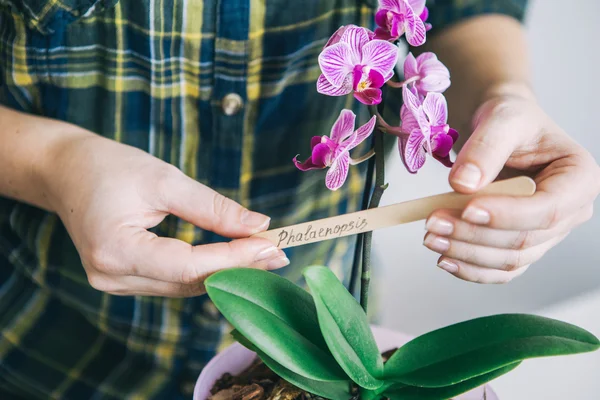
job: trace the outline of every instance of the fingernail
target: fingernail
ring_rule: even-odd
[[[261,231],[267,228],[270,222],[270,218],[262,214],[251,211],[245,209],[242,213],[241,218],[241,222],[245,225],[250,227],[257,231]]]
[[[453,274],[458,272],[458,265],[452,262],[445,259],[444,259],[440,261],[439,260],[438,267],[448,272]]]
[[[480,208],[473,206],[468,206],[464,211],[462,215],[463,219],[474,224],[484,225],[489,223],[491,218],[489,212]]]
[[[290,264],[290,260],[285,256],[281,256],[283,257],[278,257],[272,260],[267,264],[266,269],[271,270],[272,270],[284,267]]]
[[[453,233],[454,227],[450,221],[436,217],[437,216],[431,216],[426,223],[426,230],[433,233],[440,235],[449,235]]]
[[[454,175],[453,178],[454,183],[456,183],[467,188],[472,189],[476,189],[481,181],[482,174],[479,168],[473,164],[468,163],[459,166]]]
[[[424,240],[424,245],[430,249],[436,252],[441,253],[445,252],[450,248],[450,243],[448,239],[432,234],[427,234]]]
[[[258,262],[267,260],[275,256],[280,250],[275,246],[272,246],[265,249],[258,253],[255,259],[255,262]]]

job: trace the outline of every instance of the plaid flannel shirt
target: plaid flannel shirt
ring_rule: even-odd
[[[0,0],[0,105],[76,124],[96,133],[142,149],[180,168],[186,174],[249,208],[272,216],[272,227],[354,211],[360,206],[364,170],[352,167],[348,181],[341,190],[332,193],[324,187],[324,172],[300,173],[290,161],[295,154],[309,155],[310,136],[326,134],[342,108],[354,108],[363,124],[367,117],[352,98],[329,98],[316,93],[315,82],[320,72],[316,58],[330,34],[343,24],[372,25],[374,0]],[[90,288],[76,250],[58,216],[0,196],[0,399],[166,399],[189,398],[198,373],[219,347],[224,325],[206,296],[188,299],[112,296]],[[347,283],[353,245],[351,238],[298,247],[287,252],[293,263],[282,272],[290,279],[299,282],[302,267],[316,263],[329,265]],[[522,18],[526,0],[440,0],[429,3],[434,31],[468,16],[496,12]],[[195,244],[224,240],[176,218],[168,218],[154,231]],[[233,109],[222,100],[234,98]]]

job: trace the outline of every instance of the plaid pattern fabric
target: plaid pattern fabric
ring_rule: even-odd
[[[290,161],[298,153],[308,156],[310,137],[327,133],[342,107],[354,108],[363,124],[367,117],[352,98],[329,98],[316,94],[315,83],[319,73],[316,58],[330,34],[343,24],[370,24],[374,15],[368,0],[121,0],[0,0],[0,105],[73,123],[99,134],[142,149],[173,164],[193,178],[250,208],[271,216],[273,227],[357,210],[363,185],[363,170],[354,167],[344,188],[330,193],[324,186],[324,172],[299,173]],[[57,215],[0,197],[0,399],[187,399],[200,370],[218,349],[224,325],[206,297],[179,299],[110,296],[90,288],[76,251]],[[347,281],[353,240],[343,239],[290,249],[291,265],[282,272],[291,280],[299,282],[302,267],[315,263],[328,265]],[[440,26],[480,12],[504,12],[522,18],[525,2],[516,0],[438,1],[431,8],[432,21]],[[191,243],[210,243],[224,239],[175,218],[168,218],[154,230],[160,235],[175,237]],[[243,107],[236,115],[225,115],[220,102],[230,92],[242,96]]]

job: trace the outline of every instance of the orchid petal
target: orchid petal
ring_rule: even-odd
[[[441,93],[445,91],[449,87],[451,83],[449,78],[442,75],[435,75],[431,74],[429,75],[425,75],[417,84],[419,90],[422,94],[426,94],[428,92],[436,92]]]
[[[447,156],[450,152],[454,143],[453,138],[449,135],[445,134],[440,134],[434,135],[431,139],[432,154],[435,156],[443,157]]]
[[[426,0],[408,0],[408,3],[416,15],[420,16],[419,17],[422,21],[426,21],[428,17],[429,13],[427,8],[426,5]]]
[[[445,98],[441,93],[428,93],[423,103],[423,110],[427,116],[427,117],[431,126],[441,126],[446,125],[448,116],[448,112],[447,103]]]
[[[418,65],[417,60],[411,52],[410,51],[406,57],[404,64],[404,76],[405,80],[407,80],[414,77],[419,75]]]
[[[404,20],[404,25],[407,42],[413,47],[420,46],[425,43],[426,34],[426,30],[423,22],[413,11],[406,3],[403,10]]]
[[[327,166],[323,165],[318,165],[313,162],[312,157],[308,158],[305,162],[301,162],[297,160],[297,155],[293,160],[294,163],[297,168],[302,171],[306,171],[318,169],[323,169]]]
[[[371,135],[375,126],[376,120],[376,116],[373,116],[367,123],[360,127],[350,135],[347,139],[338,146],[336,150],[336,156],[344,152],[348,152],[353,149],[357,146],[361,144],[367,137]]]
[[[373,69],[371,70],[370,70],[368,75],[368,79],[370,82],[370,87],[374,88],[378,88],[382,87],[385,82],[384,77],[384,76],[377,71]]]
[[[433,157],[443,165],[449,168],[452,168],[454,164],[453,160],[452,162],[449,155],[443,156],[438,156],[435,154],[433,154]]]
[[[397,62],[399,50],[393,43],[381,40],[372,40],[363,47],[363,57],[361,63],[377,71],[383,76],[387,76],[394,68]]]
[[[347,75],[351,72],[354,66],[350,61],[351,54],[351,50],[347,43],[339,42],[324,49],[318,57],[318,61],[323,74],[334,87],[341,87],[345,80]]]
[[[386,9],[381,9],[376,12],[375,17],[375,23],[379,26],[383,28],[387,28],[388,16],[388,10]]]
[[[420,129],[419,125],[414,115],[404,103],[401,108],[401,126],[403,131],[407,132],[411,132],[416,129]]]
[[[422,92],[438,92],[440,93],[446,90],[450,85],[450,72],[444,64],[438,60],[437,56],[433,53],[428,52],[420,55],[416,59],[418,66],[419,72],[422,78],[417,85]]]
[[[419,131],[413,131],[408,138],[401,138],[399,141],[399,147],[401,158],[407,169],[411,173],[416,173],[424,164],[426,160],[426,153],[423,147],[423,142],[425,139]]]
[[[328,155],[332,155],[337,146],[331,146],[326,142],[331,140],[326,137],[316,136],[311,137],[311,147],[312,155],[304,162],[299,162],[296,157],[292,160],[298,169],[305,171],[316,169],[322,169],[326,167]]]
[[[413,108],[409,105],[409,109],[413,115],[419,127],[418,129],[428,142],[426,144],[430,153],[431,151],[429,140],[431,136],[431,125],[425,113],[421,104],[419,104],[417,108]],[[409,90],[407,90],[409,100],[417,97]],[[410,101],[414,104],[414,99]]]
[[[422,107],[420,107],[414,114],[415,117],[419,125],[421,133],[425,138],[427,142],[426,143],[429,152],[431,152],[431,147],[429,142],[431,135],[431,126]]]
[[[393,16],[390,32],[391,37],[395,38],[396,39],[403,35],[405,31],[404,19],[401,16],[395,15]]]
[[[411,29],[406,29],[406,38],[408,43],[413,47],[420,46],[424,44],[426,40],[426,34],[427,30],[424,23],[420,19],[416,18],[414,24]]]
[[[313,136],[311,139],[311,151],[316,146],[322,142],[322,137],[320,136]]]
[[[388,74],[383,77],[384,82],[386,82],[391,79],[394,75],[394,69],[392,69]]]
[[[350,158],[348,151],[344,151],[334,160],[326,175],[325,183],[327,188],[334,191],[340,188],[344,183],[347,178],[348,174]]]
[[[305,162],[302,162],[298,161],[297,156],[293,158],[293,161],[296,167],[303,172],[306,171],[317,169],[321,169],[323,168],[317,166],[312,163],[312,158],[308,158]]]
[[[416,93],[406,85],[403,88],[403,96],[404,104],[418,125],[418,129],[427,141],[428,151],[430,148],[429,139],[431,135],[431,126],[424,111],[421,103],[418,98]],[[411,121],[410,117],[407,119],[413,123],[415,121]],[[406,113],[403,117],[407,117]],[[413,132],[415,129],[413,127]]]
[[[400,12],[401,7],[401,3],[405,3],[405,0],[379,0],[379,4],[381,9],[383,9],[390,10],[396,12]]]
[[[321,74],[317,82],[317,92],[323,94],[331,96],[341,96],[346,95],[352,92],[352,75],[348,74],[345,80],[340,87],[336,87],[331,84],[323,74]]]
[[[354,92],[354,96],[357,100],[366,105],[376,105],[381,103],[382,97],[382,93],[381,89],[377,88],[369,88],[364,90]]]
[[[347,28],[354,25],[344,25],[346,26],[342,26],[333,34],[325,45],[324,48],[328,47],[339,42],[343,34]]]
[[[454,143],[455,142],[458,140],[459,136],[459,135],[458,131],[452,128],[450,128],[448,134],[448,135],[452,137]]]
[[[331,139],[330,137],[326,136],[322,136],[321,138],[321,142],[327,144],[332,151],[333,153],[338,147],[338,143]]]
[[[353,75],[352,80],[353,78],[353,82],[352,89],[356,91],[363,78],[363,68],[360,66],[356,66],[353,71]]]
[[[354,130],[356,115],[352,111],[347,109],[343,109],[335,123],[333,124],[330,136],[332,141],[339,145],[343,140],[347,138],[353,134]]]
[[[324,143],[320,143],[315,146],[312,151],[312,160],[313,164],[321,167],[322,168],[326,167],[328,163],[332,156],[333,152],[332,148],[328,144]]]
[[[415,114],[417,110],[421,105],[421,103],[418,98],[416,94],[407,86],[409,85],[404,85],[402,89],[403,102],[413,114]]]
[[[435,53],[431,52],[422,52],[416,59],[420,67],[424,64],[432,61],[439,62],[439,61]]]
[[[349,61],[353,66],[361,64],[362,54],[363,48],[369,41],[369,37],[367,29],[361,27],[355,26],[349,26],[345,31],[340,40],[341,43],[345,43],[351,48]]]
[[[434,150],[433,150],[432,154],[435,159],[445,166],[451,168],[454,164],[451,160],[449,154],[452,148],[453,144],[457,141],[458,137],[458,132],[454,129],[450,128],[448,134],[444,134],[436,135],[432,138],[431,143]]]
[[[362,143],[366,139],[371,135],[375,127],[377,118],[374,115],[368,122],[361,126],[355,131],[356,137],[353,143],[346,148],[348,151],[356,147]]]
[[[383,40],[388,41],[397,39],[397,37],[393,37],[389,31],[387,29],[379,27],[380,28],[376,28],[375,33],[374,39],[379,40]]]

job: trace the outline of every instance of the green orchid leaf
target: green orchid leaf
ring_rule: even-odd
[[[476,377],[464,381],[454,385],[436,388],[425,388],[398,384],[388,389],[383,393],[391,400],[442,400],[449,399],[479,387],[514,369],[521,363],[517,362]]]
[[[284,367],[262,352],[258,349],[238,331],[235,330],[230,333],[238,342],[250,350],[256,353],[261,360],[277,375],[293,385],[312,394],[326,398],[335,400],[340,399],[347,399],[351,397],[350,389],[352,383],[350,380],[330,381],[321,381],[308,378],[295,373]]]
[[[364,311],[333,273],[327,267],[308,267],[303,273],[312,294],[316,306],[320,329],[331,353],[348,376],[361,387],[368,389],[376,389],[384,383],[375,377],[382,374],[383,362]]]
[[[592,334],[576,326],[559,321],[532,315],[518,314],[504,314],[475,319],[447,327],[425,334],[410,341],[393,354],[384,366],[384,378],[409,385],[433,388],[453,385],[517,362],[530,358],[575,354],[597,350],[600,346],[600,341]]]
[[[336,381],[348,379],[327,348],[323,338],[318,329],[318,321],[313,301],[308,293],[285,279],[266,271],[251,269],[227,269],[214,274],[204,282],[209,296],[215,305],[230,323],[258,349],[284,367],[297,374],[312,379],[326,381]]]

